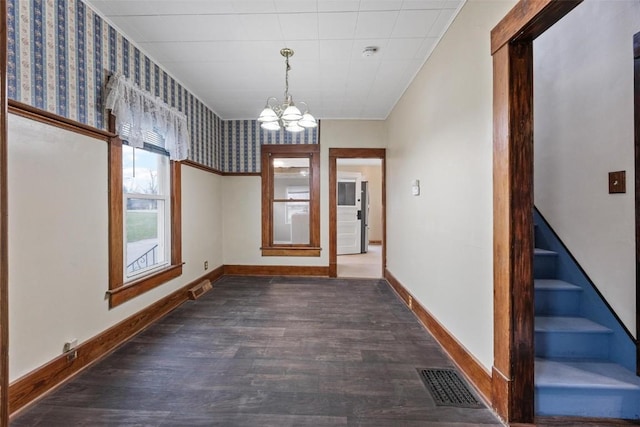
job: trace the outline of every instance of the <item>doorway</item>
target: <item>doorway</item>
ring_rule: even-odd
[[[385,149],[330,148],[329,154],[329,277],[369,277],[382,278],[386,263],[386,250],[385,246],[386,236],[385,183]],[[363,189],[362,181],[367,183]],[[339,262],[338,253],[341,253]],[[371,198],[367,199],[367,193]]]
[[[492,405],[498,414],[509,423],[532,423],[534,419],[534,341],[533,276],[533,159],[533,40],[577,6],[583,0],[570,0],[562,2],[547,0],[532,2],[521,0],[491,32],[491,53],[493,58],[493,172],[494,240],[494,364],[492,368]]]
[[[337,277],[380,278],[382,277],[382,171],[382,160],[377,158],[337,158],[337,214],[336,218],[337,248]]]

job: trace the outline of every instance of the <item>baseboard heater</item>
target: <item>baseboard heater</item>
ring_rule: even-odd
[[[196,300],[207,292],[212,289],[212,285],[210,280],[204,280],[199,283],[188,290],[189,300]]]

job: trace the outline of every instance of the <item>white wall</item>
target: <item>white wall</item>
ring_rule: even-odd
[[[492,62],[490,54],[490,32],[516,1],[467,1],[441,41],[394,109],[388,120],[389,132],[387,197],[387,264],[389,270],[448,331],[489,370],[493,360],[492,154]],[[411,196],[411,182],[420,179],[421,196]]]
[[[534,42],[535,192],[536,205],[629,329],[635,331],[635,315],[634,160],[633,94],[633,33],[640,31],[640,3],[636,0],[584,2]],[[608,171],[627,170],[626,194],[608,194]]]
[[[211,269],[222,264],[220,189],[220,177],[188,167],[182,167],[183,229],[183,259],[185,263],[182,276],[109,311],[105,295],[108,285],[108,264],[107,143],[16,116],[9,115],[8,177],[9,204],[9,346],[10,382],[15,380],[60,355],[65,342],[75,338],[82,343],[204,274],[203,263],[207,259]]]
[[[384,121],[342,120],[321,120],[321,160],[320,171],[321,191],[320,210],[321,222],[320,226],[322,252],[320,257],[262,257],[260,250],[261,242],[261,178],[257,176],[224,176],[223,191],[223,205],[224,263],[234,265],[277,265],[328,266],[329,239],[328,232],[328,154],[329,148],[384,148],[387,142]]]

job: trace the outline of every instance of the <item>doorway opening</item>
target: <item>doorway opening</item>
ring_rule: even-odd
[[[329,277],[359,277],[382,278],[386,262],[385,160],[385,149],[369,149],[331,148],[329,154]]]
[[[337,224],[336,228],[337,236],[337,277],[382,278],[382,160],[377,158],[337,158]]]

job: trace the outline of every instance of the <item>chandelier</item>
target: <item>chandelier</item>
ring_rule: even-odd
[[[302,112],[294,103],[292,97],[288,92],[289,88],[288,75],[291,68],[289,64],[289,59],[294,53],[293,49],[287,48],[280,49],[280,54],[286,58],[285,79],[285,90],[283,103],[279,104],[277,98],[273,97],[268,98],[265,106],[258,119],[263,129],[270,130],[279,130],[282,128],[290,132],[298,132],[302,131],[306,128],[313,128],[317,127],[317,121],[309,112],[307,104],[303,102],[297,103],[304,107]]]

